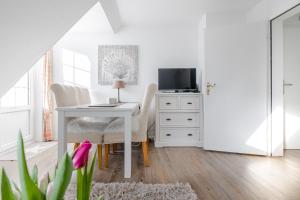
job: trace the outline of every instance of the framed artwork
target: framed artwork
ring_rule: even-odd
[[[138,46],[134,45],[100,45],[98,48],[98,74],[99,72],[98,79],[98,83],[102,85],[112,85],[115,80],[122,80],[128,84],[132,85],[137,84],[138,78]]]

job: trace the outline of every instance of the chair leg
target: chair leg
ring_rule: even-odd
[[[102,144],[98,144],[97,146],[98,156],[98,166],[99,170],[102,169]]]
[[[80,143],[75,143],[73,149],[74,147],[74,151],[79,147]]]
[[[113,144],[113,152],[114,154],[117,150],[117,145],[119,144]]]
[[[109,162],[109,157],[110,145],[109,144],[105,144],[105,162],[104,160],[105,164],[105,168],[108,168]]]
[[[144,165],[145,167],[149,167],[150,165],[149,157],[148,152],[148,141],[144,141],[146,142],[142,142],[142,148],[144,161]]]

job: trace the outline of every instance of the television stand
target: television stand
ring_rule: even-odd
[[[194,146],[201,147],[202,145],[203,114],[202,93],[175,93],[173,90],[173,93],[162,93],[160,92],[156,93],[156,128],[155,145],[156,147],[179,146]]]

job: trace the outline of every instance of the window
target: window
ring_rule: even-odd
[[[29,105],[30,98],[29,85],[29,73],[26,73],[7,93],[3,96],[0,99],[0,108],[13,108],[27,106]]]
[[[30,99],[30,72],[28,72],[11,88],[0,98],[0,123],[1,131],[4,133],[0,135],[0,152],[5,151],[15,146],[17,142],[16,140],[20,129],[23,133],[24,141],[28,141],[32,139],[32,134],[30,130],[31,124],[30,118],[31,114]]]
[[[90,88],[91,84],[91,66],[89,58],[85,55],[68,50],[64,49],[63,52],[63,68],[64,84],[66,84],[85,87]]]

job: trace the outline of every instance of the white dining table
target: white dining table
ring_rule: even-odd
[[[61,159],[67,150],[67,122],[68,118],[79,117],[113,117],[124,118],[125,149],[124,150],[124,178],[131,178],[131,157],[132,123],[132,116],[138,111],[139,107],[139,103],[124,103],[114,107],[90,107],[86,105],[85,106],[69,107],[60,107],[56,108],[58,115],[58,159]]]

